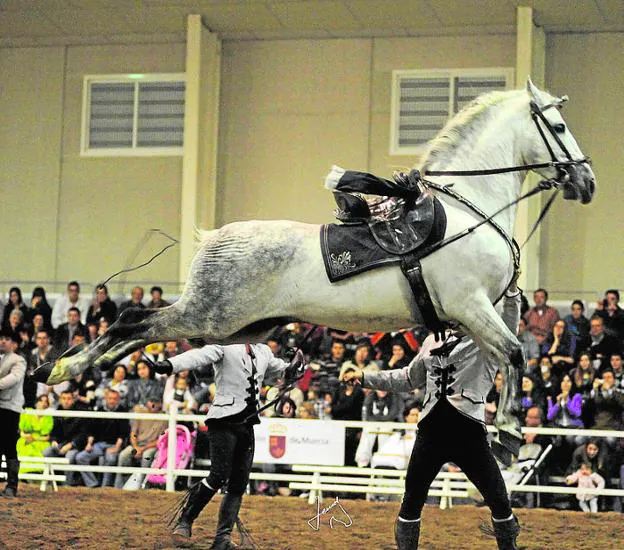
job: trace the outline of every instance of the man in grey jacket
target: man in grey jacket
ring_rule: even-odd
[[[1,494],[6,497],[13,497],[17,496],[19,463],[17,456],[16,445],[19,436],[19,420],[24,401],[23,392],[23,382],[26,369],[26,363],[23,357],[11,351],[8,344],[12,337],[9,333],[2,333],[0,337],[0,459],[3,454],[7,464],[7,486]]]
[[[215,375],[216,393],[206,420],[211,453],[211,467],[209,476],[203,479],[188,491],[181,503],[172,535],[177,545],[189,542],[193,522],[219,489],[226,488],[220,507],[216,535],[212,548],[218,550],[236,548],[231,541],[231,533],[239,511],[248,481],[253,459],[255,443],[253,425],[259,423],[258,410],[259,390],[268,378],[294,380],[303,368],[303,355],[298,351],[290,365],[284,361],[275,357],[266,344],[234,344],[225,346],[217,345],[206,345],[201,348],[191,350],[155,365],[156,372],[167,374],[176,373],[185,370],[194,370],[213,364]]]
[[[442,342],[436,342],[432,334],[426,338],[420,352],[408,366],[402,369],[372,373],[356,370],[342,373],[342,381],[352,383],[360,383],[365,387],[396,392],[408,392],[426,384],[426,392],[415,444],[411,456],[405,481],[405,491],[399,515],[395,525],[395,536],[399,550],[413,550],[418,547],[421,513],[430,485],[444,463],[455,462],[483,495],[492,512],[494,533],[500,550],[517,550],[516,541],[519,525],[512,511],[504,482],[487,440],[484,422],[486,396],[492,386],[498,367],[488,362],[474,341],[466,336],[460,336],[447,333],[446,350],[441,350]],[[520,292],[513,282],[504,296],[502,319],[514,334],[517,329],[520,307]]]

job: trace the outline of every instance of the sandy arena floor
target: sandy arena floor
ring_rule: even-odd
[[[107,489],[60,488],[58,493],[41,493],[35,485],[21,485],[18,499],[0,499],[0,548],[5,549],[158,549],[173,548],[163,516],[181,493],[171,494],[153,490],[131,493]],[[298,498],[250,496],[245,498],[241,516],[260,550],[356,549],[393,549],[393,524],[399,503],[370,503],[363,500],[339,500],[353,523],[348,527],[336,521],[332,530],[329,525],[330,516],[349,524],[349,519],[336,508],[322,517],[318,532],[307,524],[316,514],[316,506]],[[550,510],[519,510],[518,515],[523,526],[519,546],[533,550],[585,550],[624,549],[624,516],[613,513],[587,515],[577,512],[561,512]],[[478,526],[480,521],[488,517],[487,509],[470,506],[456,506],[451,510],[442,511],[435,507],[427,507],[423,515],[423,530],[420,547],[425,550],[482,549],[496,549],[495,540],[480,533]],[[210,547],[216,524],[218,496],[204,511],[195,524],[193,548],[206,549]],[[328,506],[334,501],[326,498],[321,506]]]

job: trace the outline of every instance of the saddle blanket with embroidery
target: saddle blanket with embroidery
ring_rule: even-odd
[[[356,224],[325,224],[321,226],[320,233],[321,248],[325,269],[329,280],[333,283],[379,267],[392,265],[402,262],[402,255],[390,252],[387,248],[380,245],[368,223],[358,223]],[[435,209],[434,222],[430,227],[430,233],[420,243],[408,251],[412,253],[412,258],[419,259],[427,255],[429,246],[441,240],[446,230],[446,216],[442,205],[435,199]]]

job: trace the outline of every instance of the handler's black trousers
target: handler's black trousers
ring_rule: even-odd
[[[399,514],[401,518],[411,520],[419,518],[431,484],[445,462],[453,462],[461,469],[482,494],[495,519],[507,519],[512,513],[504,481],[486,438],[486,433],[482,425],[459,412],[443,397],[433,408],[420,424],[406,475],[405,485],[406,489]]]
[[[6,409],[0,409],[0,459],[3,454],[7,460],[17,458],[16,444],[19,437],[19,424],[20,414],[16,412]]]
[[[255,443],[253,426],[249,424],[235,424],[210,422],[208,434],[210,447],[211,466],[207,482],[212,489],[217,490],[221,488],[227,483],[227,493],[240,495],[244,493],[248,483],[250,471],[252,466],[255,447]]]

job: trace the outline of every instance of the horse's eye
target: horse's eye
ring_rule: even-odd
[[[556,133],[561,134],[565,132],[566,128],[566,127],[564,123],[559,123],[554,125],[553,124],[553,128]]]

